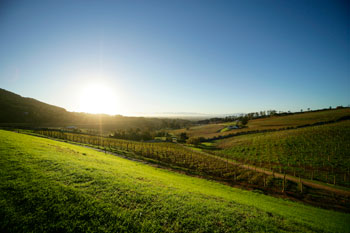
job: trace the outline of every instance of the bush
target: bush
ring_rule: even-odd
[[[187,141],[188,144],[199,145],[201,142],[201,138],[195,137],[191,137],[193,138],[189,138]]]

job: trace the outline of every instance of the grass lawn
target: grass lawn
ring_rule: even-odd
[[[156,232],[284,232],[350,232],[350,214],[325,210],[230,187],[211,181],[195,178],[95,151],[90,149],[42,138],[4,131],[0,131],[0,232]]]

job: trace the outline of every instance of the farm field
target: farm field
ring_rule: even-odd
[[[219,233],[238,232],[350,233],[350,84],[349,67],[350,62],[349,1],[161,1],[157,0],[145,1],[0,1],[0,116],[0,233],[134,233]]]
[[[190,137],[203,137],[207,139],[232,134],[252,131],[273,130],[283,129],[296,127],[310,124],[314,124],[319,122],[323,122],[334,121],[346,116],[350,116],[350,108],[346,108],[342,109],[326,110],[314,112],[307,112],[284,116],[276,116],[264,118],[250,120],[245,128],[229,130],[223,130],[231,123],[210,124],[197,126],[186,129],[182,129],[171,131],[175,134],[179,134],[184,132]]]
[[[331,124],[282,131],[244,135],[234,137],[216,141],[215,145],[220,149],[214,153],[225,158],[227,157],[246,164],[251,164],[260,167],[264,167],[279,172],[290,174],[294,176],[305,178],[348,187],[350,186],[350,121],[349,120]]]
[[[202,179],[190,177],[136,162],[66,143],[0,130],[1,175],[0,190],[0,226],[2,232],[56,231],[79,232],[109,232],[113,231],[124,232],[218,232],[255,231],[281,232],[285,231],[304,232],[349,232],[349,214],[325,210],[252,192],[245,191]]]
[[[261,174],[241,168],[237,165],[231,164],[217,157],[208,154],[204,154],[199,151],[193,150],[194,148],[188,148],[176,143],[163,142],[151,143],[116,139],[97,136],[80,134],[48,130],[39,130],[34,135],[43,136],[60,140],[74,143],[99,149],[103,151],[107,151],[124,155],[129,158],[135,158],[177,169],[192,174],[213,177],[226,181],[256,184],[262,183],[267,178]],[[254,182],[249,181],[254,177]],[[273,186],[273,181],[269,184]]]
[[[347,199],[348,193],[342,191],[340,186],[329,189],[326,184],[316,185],[314,181],[301,181],[300,179],[287,177],[263,170],[252,169],[247,165],[243,165],[245,161],[234,162],[226,155],[224,158],[204,152],[208,148],[212,148],[213,143],[206,143],[202,148],[190,147],[175,143],[158,143],[138,142],[127,140],[123,140],[90,135],[81,134],[49,130],[38,130],[34,135],[47,137],[66,142],[73,143],[94,148],[104,152],[110,152],[125,156],[127,158],[136,159],[141,161],[145,161],[178,171],[184,172],[189,175],[197,175],[243,188],[253,189],[274,195],[283,195],[284,198],[289,198],[324,208],[345,211],[349,211],[349,203]],[[304,182],[308,183],[306,190],[301,183],[307,184]]]

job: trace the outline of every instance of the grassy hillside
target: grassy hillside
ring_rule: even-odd
[[[81,129],[97,130],[101,132],[109,133],[114,130],[124,130],[132,128],[135,129],[137,128],[150,130],[164,128],[174,128],[185,127],[191,124],[191,122],[187,120],[173,119],[162,119],[138,117],[126,117],[118,115],[113,116],[102,114],[92,114],[72,112],[67,111],[63,108],[47,104],[31,98],[27,98],[5,90],[0,88],[0,126],[29,127],[60,127],[75,126]]]
[[[350,108],[340,109],[328,110],[312,112],[307,112],[284,116],[276,116],[270,117],[251,120],[248,123],[246,128],[227,130],[223,130],[231,123],[212,124],[197,126],[186,129],[173,130],[173,133],[178,134],[186,132],[188,136],[193,137],[199,137],[210,138],[232,134],[251,131],[264,130],[273,130],[299,126],[321,122],[333,121],[345,116],[350,116]]]
[[[121,232],[190,232],[206,232],[265,231],[272,232],[290,231],[299,232],[347,232],[350,228],[349,221],[350,215],[316,208],[226,186],[216,183],[171,172],[81,147],[36,137],[18,134],[11,132],[0,131],[0,181],[0,227],[2,232],[54,231],[83,232],[99,231],[104,232],[116,231]]]
[[[308,190],[300,188],[300,180],[287,178],[290,182],[283,182],[283,176],[275,176],[272,172],[260,171],[245,166],[241,166],[240,163],[230,161],[227,156],[223,158],[211,154],[205,153],[198,148],[191,148],[175,143],[165,143],[139,142],[81,134],[47,130],[38,130],[34,135],[52,138],[66,142],[67,141],[81,145],[97,148],[103,151],[108,151],[122,155],[132,159],[138,159],[156,164],[190,174],[208,178],[229,184],[252,189],[257,189],[261,192],[272,194],[283,194],[284,197],[296,199],[303,202],[329,209],[341,210],[345,211],[350,208],[350,204],[339,189],[344,189],[344,187],[338,187],[330,192],[327,188],[318,186],[308,185]],[[282,169],[281,165],[272,164],[273,166]],[[202,149],[212,148],[211,145]],[[304,170],[302,175],[306,174]],[[297,174],[300,175],[299,169]],[[320,188],[324,191],[319,190]]]
[[[253,164],[261,167],[265,167],[279,171],[284,171],[290,174],[305,177],[303,178],[314,179],[325,182],[346,186],[350,186],[350,153],[350,120],[331,124],[290,130],[237,136],[217,141],[216,146],[222,149],[215,154],[225,157],[228,156],[233,159],[249,164]]]

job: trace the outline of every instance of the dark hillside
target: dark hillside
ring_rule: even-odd
[[[53,123],[57,124],[65,122],[69,119],[71,114],[62,108],[47,104],[31,98],[26,98],[11,92],[7,91],[3,89],[0,89],[0,123],[28,123],[36,125],[43,123]]]
[[[175,119],[165,119],[136,117],[126,117],[119,115],[112,116],[103,114],[93,114],[73,112],[69,112],[63,108],[47,104],[31,98],[27,98],[0,88],[0,126],[16,126],[39,127],[64,127],[73,125],[79,128],[88,129],[96,129],[104,131],[123,129],[137,128],[151,130],[165,128],[169,128],[173,129],[185,127],[191,124],[191,122],[187,120]]]

